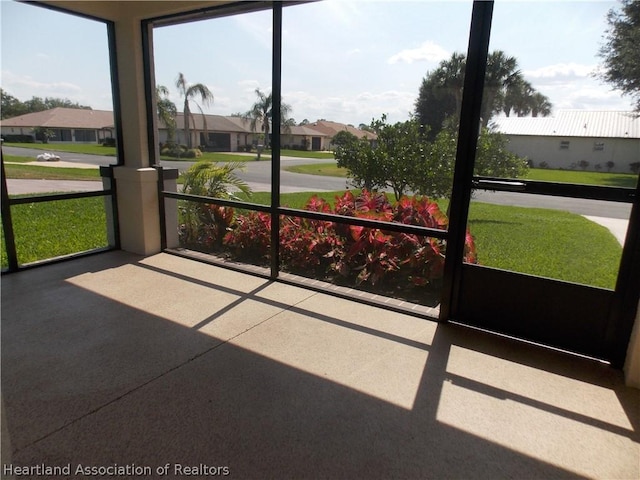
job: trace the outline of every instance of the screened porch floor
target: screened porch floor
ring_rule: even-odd
[[[451,324],[440,324],[167,254],[143,257],[121,252],[112,252],[2,276],[2,465],[59,468],[128,466],[147,468],[139,478],[175,478],[186,472],[182,466],[195,466],[197,473],[228,472],[231,478],[475,478],[577,478],[628,479],[640,477],[640,391],[625,387],[622,374],[605,364]],[[168,464],[168,476],[158,473]]]

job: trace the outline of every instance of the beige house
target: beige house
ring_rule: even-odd
[[[640,161],[640,117],[632,112],[610,111],[581,111],[567,110],[559,111],[554,117],[519,117],[497,118],[492,121],[496,130],[506,135],[509,140],[509,148],[512,152],[529,159],[535,168],[570,169],[583,169],[593,171],[610,171],[630,174],[630,164]]]
[[[333,147],[331,140],[336,134],[342,131],[348,132],[354,135],[358,138],[365,138],[373,142],[377,137],[374,133],[359,129],[353,126],[331,121],[323,120],[318,120],[318,121],[308,124],[307,127],[320,132],[326,135],[327,143],[323,145],[321,149],[331,150]]]
[[[107,138],[115,138],[113,112],[107,111],[56,108],[46,111],[27,114],[3,120],[1,124],[3,137],[14,135],[31,136],[34,141],[41,141],[33,130],[38,127],[47,127],[55,133],[48,143],[101,143]],[[252,130],[250,120],[233,116],[193,114],[190,123],[191,145],[206,146],[208,150],[232,152],[241,151],[248,147],[254,147],[261,143],[262,126],[260,122]],[[341,123],[322,120],[303,126],[294,126],[282,127],[282,144],[284,149],[309,150],[328,150],[332,149],[331,138],[340,131],[347,131],[361,138],[375,139],[375,135]],[[184,128],[184,114],[178,113],[176,117],[176,127],[173,140],[179,144],[187,144]],[[160,143],[170,142],[170,135],[166,125],[159,121],[158,127]]]
[[[3,138],[15,135],[32,136],[34,140],[42,140],[33,130],[38,127],[42,127],[52,130],[53,136],[49,139],[49,143],[100,143],[109,138],[115,138],[114,117],[113,112],[109,111],[77,109],[60,107],[44,111],[36,112],[1,120],[1,134]]]

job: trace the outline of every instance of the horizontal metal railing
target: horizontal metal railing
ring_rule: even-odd
[[[446,239],[449,231],[394,222],[390,222],[370,219],[359,217],[331,214],[284,207],[272,207],[265,205],[211,197],[202,196],[166,191],[161,191],[162,195],[166,198],[178,199],[210,204],[233,207],[242,209],[259,211],[272,214],[305,218],[313,220],[334,222],[344,224],[348,224],[394,232],[420,235],[442,239]]]
[[[539,181],[479,176],[473,176],[473,188],[479,190],[500,191],[524,193],[541,195],[598,200],[627,203],[633,203],[636,194],[633,188],[616,187]]]

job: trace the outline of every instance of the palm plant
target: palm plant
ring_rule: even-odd
[[[505,91],[520,83],[524,83],[521,73],[518,69],[517,59],[506,55],[503,51],[498,50],[489,54],[487,61],[481,116],[484,128],[486,127],[492,115],[497,111],[501,110],[500,100],[504,97]]]
[[[265,138],[265,147],[268,147],[269,143],[270,124],[273,114],[273,100],[272,93],[266,94],[262,92],[258,87],[255,91],[258,98],[251,108],[244,116],[245,120],[250,121],[250,128],[255,132],[259,124]],[[291,110],[289,105],[282,102],[280,107],[281,119],[281,124],[286,125],[286,120]]]
[[[531,116],[536,117],[539,115],[545,117],[551,114],[552,105],[549,100],[546,96],[539,92],[535,92],[530,98],[531,108]]]
[[[196,163],[189,168],[183,175],[183,191],[189,194],[219,198],[230,198],[234,197],[233,190],[238,190],[248,195],[251,193],[250,187],[236,175],[235,171],[243,169],[244,165],[240,162],[231,162],[220,164],[204,160]]]
[[[207,86],[201,83],[194,84],[190,85],[182,73],[180,72],[176,81],[176,86],[179,92],[184,99],[184,105],[183,109],[184,117],[184,127],[185,141],[188,147],[192,148],[193,144],[190,129],[190,122],[192,122],[195,130],[195,122],[190,109],[190,102],[193,101],[201,112],[204,124],[205,138],[207,135],[207,129],[206,118],[200,105],[194,99],[199,96],[202,102],[206,106],[214,100],[214,96]]]
[[[212,248],[217,248],[221,246],[223,237],[233,220],[234,211],[233,207],[226,207],[213,204],[186,201],[180,206],[181,222],[180,235],[184,245]],[[231,162],[223,164],[219,164],[208,161],[198,161],[183,174],[183,191],[188,194],[218,198],[237,198],[234,191],[239,191],[248,196],[252,195],[250,187],[236,175],[235,171],[243,168],[243,164],[239,162]]]
[[[466,59],[465,54],[454,52],[450,59],[442,61],[438,69],[434,72],[434,76],[437,86],[455,98],[455,108],[454,115],[459,116],[461,110],[463,86],[464,86],[464,78],[466,63]]]
[[[174,143],[175,138],[177,107],[169,98],[169,91],[167,87],[159,84],[156,88],[156,105],[158,118],[163,122],[167,129],[167,139],[168,143]]]
[[[531,106],[530,97],[535,91],[531,84],[523,79],[519,79],[518,81],[514,82],[505,89],[501,96],[502,110],[508,118],[512,112],[519,117],[528,115],[531,111]]]

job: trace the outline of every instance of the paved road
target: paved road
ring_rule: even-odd
[[[577,214],[619,219],[628,219],[630,214],[630,204],[590,200],[544,196],[509,192],[499,192],[477,191],[473,198],[478,201],[496,204],[564,210]],[[310,191],[335,191],[345,189],[348,185],[344,178],[299,174],[281,170],[281,192]],[[238,176],[246,182],[256,191],[270,191],[271,162],[267,160],[245,162],[243,171],[238,172]],[[101,165],[115,164],[115,157],[60,152],[56,152],[65,162]],[[282,167],[313,163],[327,163],[326,159],[319,160],[305,158],[283,157],[281,161]],[[43,151],[34,149],[11,147],[2,147],[5,154],[34,157]],[[161,161],[161,165],[168,168],[176,168],[181,171],[187,170],[194,162]],[[69,188],[79,188],[83,182],[72,182]],[[19,192],[9,187],[11,193]],[[19,185],[11,183],[16,190]]]

